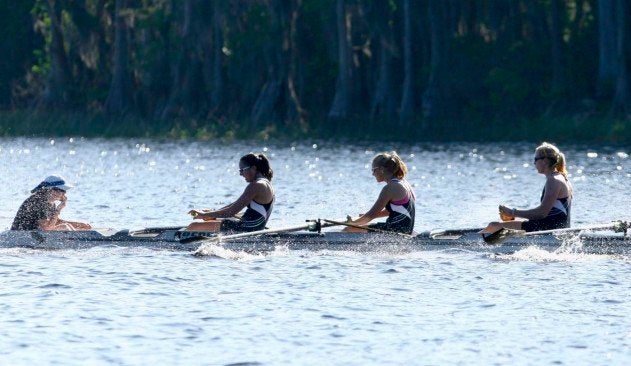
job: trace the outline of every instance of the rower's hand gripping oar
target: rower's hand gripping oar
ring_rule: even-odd
[[[628,229],[631,227],[631,223],[622,221],[614,221],[614,223],[582,227],[557,229],[540,231],[526,232],[523,230],[518,230],[503,228],[500,229],[488,234],[482,233],[483,240],[488,244],[499,244],[511,237],[526,236],[532,236],[550,234],[559,234],[586,231],[594,231],[611,230],[617,233],[623,232],[626,237]]]

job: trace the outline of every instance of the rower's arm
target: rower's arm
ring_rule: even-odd
[[[63,220],[58,219],[58,213],[53,216],[53,217],[46,219],[38,220],[38,226],[39,230],[45,230],[43,231],[50,230],[55,230],[56,226],[60,223],[59,222]]]
[[[547,180],[545,188],[545,193],[543,198],[539,206],[535,208],[527,210],[515,210],[515,216],[524,218],[529,219],[541,219],[546,217],[549,213],[558,197],[562,187],[562,183],[557,180],[552,178]]]
[[[369,211],[356,220],[352,221],[352,223],[359,225],[367,224],[374,219],[380,217],[387,216],[388,214],[384,208],[390,199],[390,193],[387,185],[382,190],[378,198]]]
[[[232,217],[234,216],[247,206],[249,202],[253,200],[256,195],[258,189],[257,185],[250,183],[246,188],[240,197],[234,202],[218,210],[214,211],[205,212],[201,215],[212,218],[221,218]]]

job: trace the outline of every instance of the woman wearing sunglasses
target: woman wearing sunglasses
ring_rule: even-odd
[[[251,153],[239,158],[239,172],[248,184],[239,198],[234,202],[217,210],[192,210],[188,212],[195,219],[203,219],[204,223],[194,223],[188,226],[188,230],[222,231],[243,232],[260,230],[264,229],[271,213],[275,196],[271,182],[273,174],[269,161],[264,154],[256,155]],[[239,218],[235,218],[243,208],[247,209]]]
[[[415,195],[411,185],[405,179],[408,170],[406,165],[395,151],[379,154],[374,157],[372,163],[372,174],[375,178],[377,182],[382,182],[386,184],[381,191],[379,196],[369,211],[350,223],[357,225],[364,225],[376,218],[383,217],[387,217],[385,222],[376,223],[368,225],[368,227],[380,230],[391,231],[411,234],[414,228],[415,214]],[[345,231],[357,232],[365,230],[348,226]]]
[[[501,228],[524,230],[528,232],[564,228],[570,227],[570,216],[572,196],[572,187],[567,176],[566,163],[564,154],[554,145],[545,142],[536,148],[534,158],[534,164],[538,173],[545,175],[546,181],[540,200],[539,206],[531,209],[522,209],[510,208],[504,205],[499,205],[499,212],[502,222],[491,222],[484,232],[493,232]],[[514,218],[522,218],[527,220],[516,220]]]
[[[89,224],[64,220],[58,217],[61,211],[66,205],[67,199],[65,192],[73,186],[67,184],[64,178],[58,175],[52,175],[47,177],[36,187],[31,192],[31,196],[26,199],[19,208],[11,228],[11,230],[66,230],[70,231],[79,230],[88,230],[92,228]],[[60,201],[58,205],[54,203]]]

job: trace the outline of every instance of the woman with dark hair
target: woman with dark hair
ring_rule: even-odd
[[[189,229],[211,231],[229,231],[240,232],[255,231],[264,229],[271,213],[275,196],[271,182],[273,174],[269,161],[264,154],[255,155],[251,153],[242,157],[239,161],[239,172],[248,184],[242,194],[235,202],[216,210],[192,210],[188,212],[195,219],[203,219],[205,223],[194,223],[189,225]],[[234,218],[243,208],[247,208],[240,218]]]
[[[392,152],[379,154],[374,157],[372,163],[372,174],[379,183],[386,183],[377,199],[369,211],[350,223],[357,225],[364,225],[376,218],[383,217],[387,217],[386,221],[368,225],[368,227],[381,230],[399,232],[410,234],[413,232],[415,216],[415,195],[411,186],[405,179],[408,170],[406,165],[396,152]],[[365,230],[352,227],[346,227],[345,231],[357,232]]]
[[[79,230],[88,230],[92,228],[89,224],[64,220],[59,217],[60,212],[66,205],[67,198],[65,192],[73,186],[67,184],[63,177],[56,175],[52,175],[47,177],[36,187],[31,192],[32,194],[23,202],[18,211],[12,225],[11,230],[66,230],[70,231]],[[60,201],[59,205],[55,205],[55,201]]]
[[[541,195],[539,206],[531,209],[522,209],[510,208],[504,205],[499,205],[499,212],[502,222],[491,222],[482,233],[489,233],[504,228],[520,230],[524,230],[528,232],[564,228],[570,227],[570,217],[572,194],[572,186],[569,181],[564,154],[554,145],[545,142],[536,148],[534,156],[534,165],[538,173],[546,176],[546,182]],[[515,218],[521,218],[527,220],[515,220]]]

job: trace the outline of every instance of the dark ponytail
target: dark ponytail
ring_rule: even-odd
[[[271,182],[273,175],[273,171],[270,165],[268,158],[263,154],[256,154],[250,153],[240,158],[240,162],[241,161],[249,166],[255,166],[260,173],[267,179]]]

